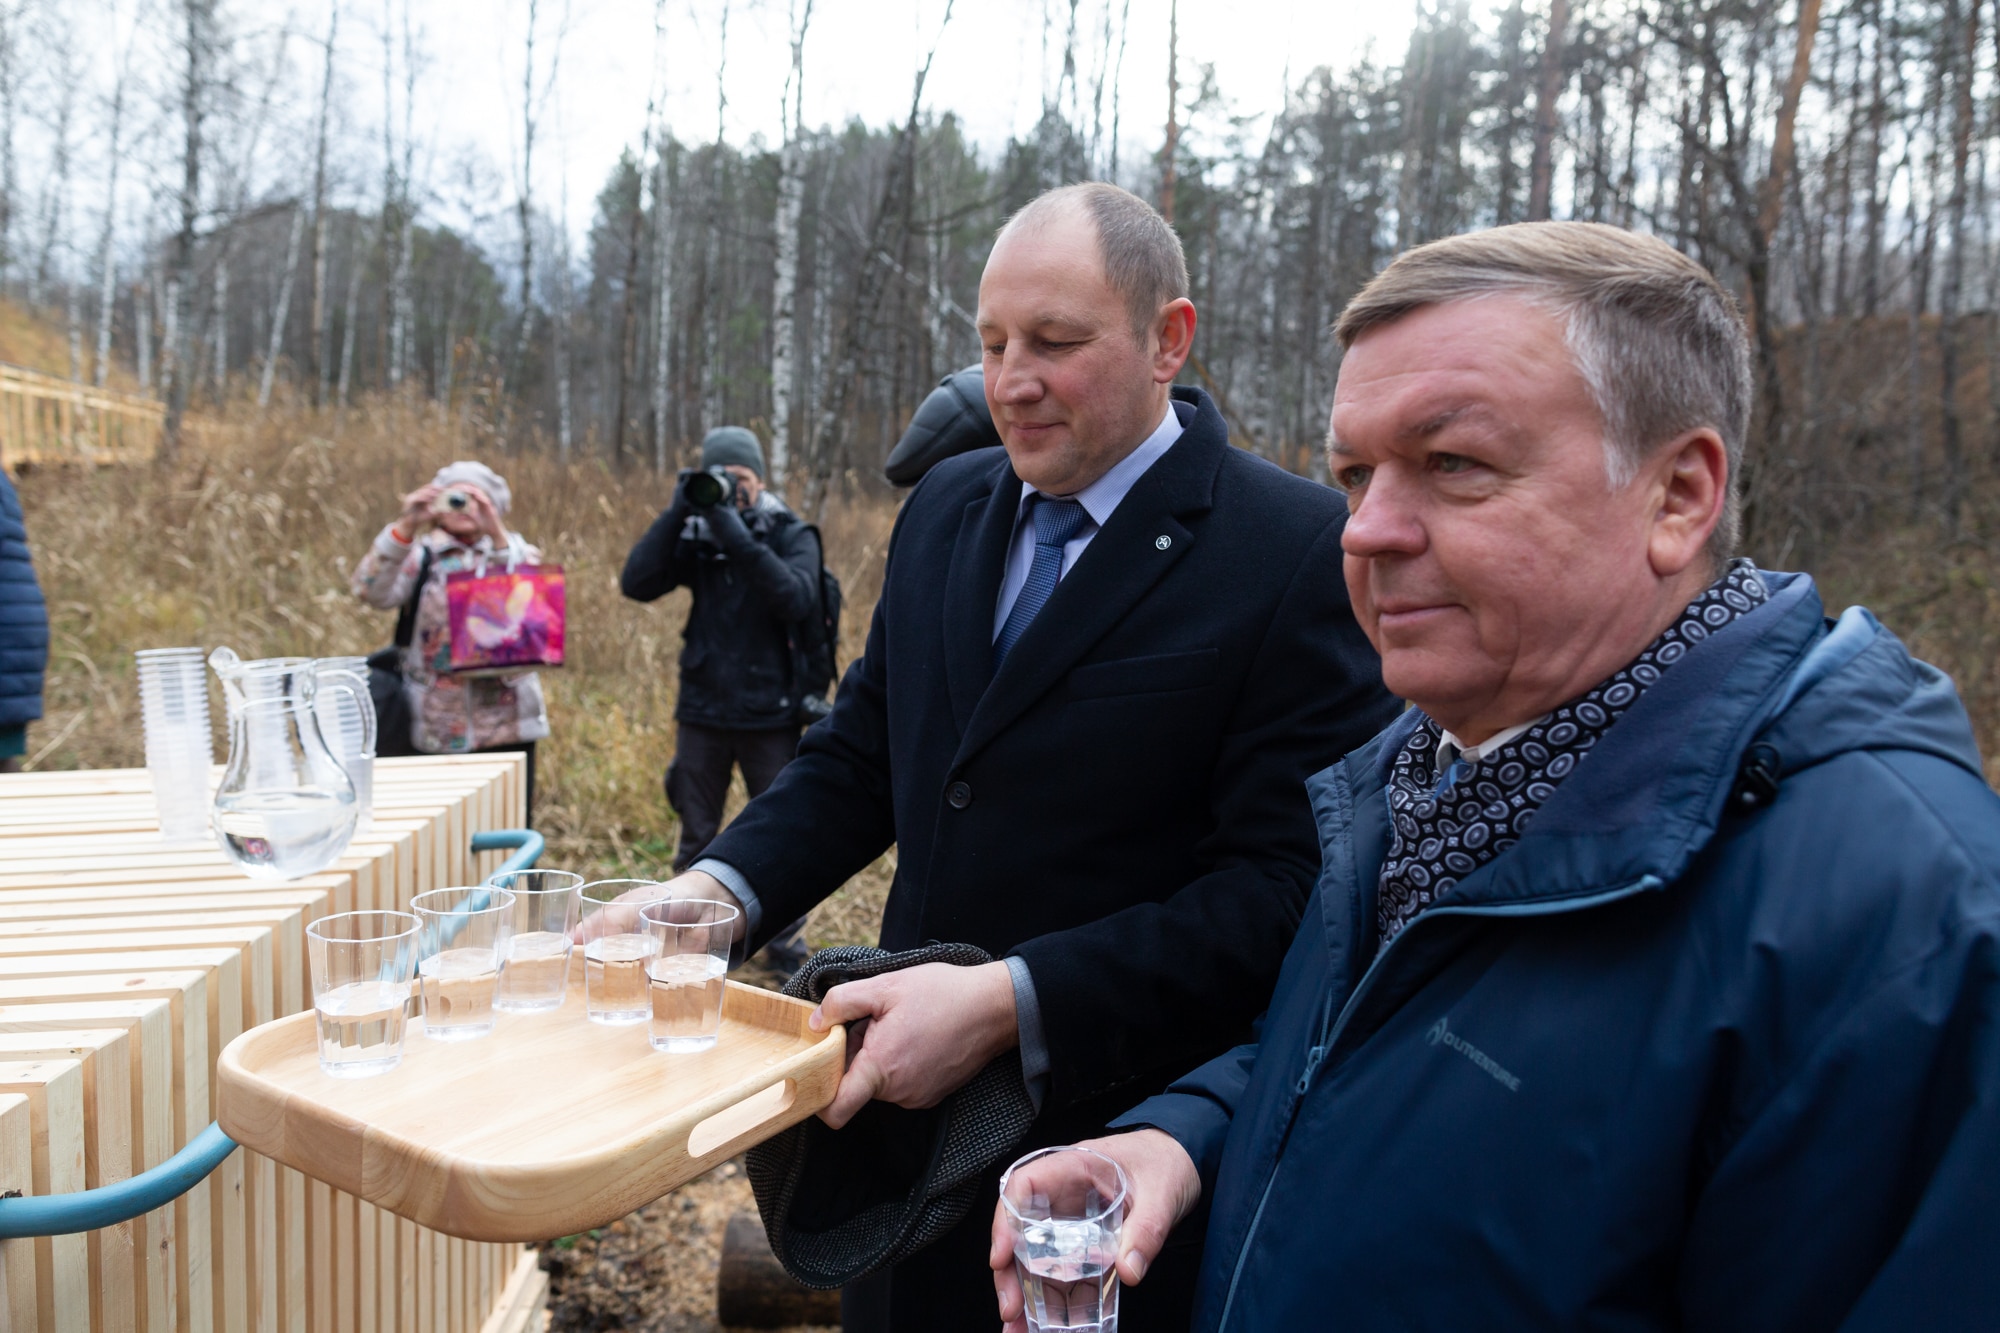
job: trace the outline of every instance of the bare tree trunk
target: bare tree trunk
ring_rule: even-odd
[[[1966,480],[1962,447],[1962,427],[1958,398],[1958,307],[1964,277],[1965,221],[1969,156],[1974,117],[1973,84],[1978,67],[1980,0],[1968,0],[1962,20],[1958,0],[1946,0],[1942,39],[1953,86],[1952,173],[1947,212],[1948,250],[1940,288],[1939,354],[1941,379],[1940,405],[1946,527],[1948,537],[1956,537]],[[1957,47],[1962,23],[1963,48]]]
[[[1790,71],[1779,105],[1768,172],[1761,185],[1747,264],[1747,312],[1760,352],[1767,457],[1781,458],[1786,422],[1783,381],[1778,361],[1775,324],[1770,309],[1770,272],[1772,247],[1782,216],[1786,181],[1793,164],[1796,119],[1801,95],[1807,79],[1821,11],[1821,0],[1799,0],[1796,42]]]
[[[1873,318],[1879,307],[1884,227],[1888,202],[1881,188],[1880,165],[1883,152],[1885,45],[1888,39],[1883,17],[1881,0],[1873,0],[1871,7],[1872,54],[1871,98],[1868,116],[1870,145],[1864,160],[1867,205],[1862,273],[1863,290],[1860,313],[1865,318]]]
[[[1170,7],[1168,88],[1168,114],[1160,198],[1162,215],[1170,226],[1175,220],[1177,155],[1179,135],[1177,115],[1178,88],[1177,65],[1177,22],[1178,0],[1172,0]]]
[[[842,463],[844,418],[848,399],[859,371],[861,352],[870,345],[874,322],[890,268],[876,260],[877,253],[886,253],[891,231],[899,222],[907,226],[908,211],[905,195],[914,188],[915,152],[923,90],[937,49],[936,40],[915,77],[909,116],[902,129],[855,278],[856,290],[839,359],[832,370],[815,437],[814,471],[805,501],[817,520],[823,512],[831,479]],[[939,42],[952,17],[955,0],[948,0],[937,36]]]
[[[790,431],[797,334],[795,324],[804,182],[803,47],[811,17],[813,0],[805,0],[804,11],[792,25],[792,66],[785,96],[791,113],[786,120],[787,138],[781,153],[775,226],[777,253],[773,284],[773,333],[771,371],[771,442],[768,464],[770,484],[783,492],[790,461]]]
[[[1541,58],[1530,174],[1530,189],[1526,217],[1531,222],[1550,218],[1553,141],[1557,123],[1557,105],[1564,82],[1563,53],[1569,14],[1569,0],[1551,0],[1548,30]]]
[[[313,213],[311,331],[309,343],[314,386],[314,407],[324,407],[331,387],[331,308],[326,296],[329,277],[326,158],[328,139],[330,102],[339,17],[339,0],[331,0],[329,26],[326,38],[317,122],[312,204]]]
[[[1111,77],[1112,93],[1112,109],[1109,163],[1107,179],[1116,183],[1119,177],[1120,157],[1122,68],[1129,31],[1129,13],[1131,0],[1123,0],[1119,32],[1118,50]]]
[[[349,403],[352,381],[358,318],[358,302],[362,275],[368,256],[367,250],[360,244],[358,219],[350,243],[350,266],[345,301],[343,334],[338,376],[337,403],[343,414]]]
[[[672,260],[674,217],[669,191],[667,145],[663,134],[654,175],[654,222],[656,309],[655,365],[652,380],[653,464],[656,474],[664,475],[669,469],[668,447],[670,396],[670,345],[673,316]]]
[[[114,87],[109,132],[108,171],[103,225],[98,252],[99,291],[93,383],[101,388],[107,381],[116,290],[113,247],[115,232],[119,166],[122,159],[122,120],[130,52],[129,39],[119,61],[118,73]]]
[[[213,0],[182,0],[185,35],[186,72],[180,91],[184,130],[182,178],[179,200],[180,224],[174,246],[174,270],[169,290],[171,308],[168,343],[163,349],[163,375],[167,381],[168,393],[161,452],[163,462],[177,457],[190,386],[188,337],[192,326],[191,310],[197,223],[199,218],[203,121]]]
[[[16,56],[21,26],[19,15],[0,10],[0,289],[4,285],[14,266],[14,220],[18,198],[18,187],[16,158],[17,78]]]
[[[521,244],[521,275],[519,324],[506,381],[506,393],[518,392],[533,331],[532,159],[537,117],[534,94],[534,50],[538,0],[528,0],[523,86],[523,153],[517,207]]]
[[[627,228],[627,246],[624,279],[621,293],[615,400],[612,425],[612,455],[614,466],[622,470],[626,463],[626,439],[631,411],[627,400],[634,379],[639,372],[638,279],[646,213],[644,202],[647,185],[649,153],[658,152],[663,162],[667,147],[665,124],[657,117],[664,86],[666,46],[664,0],[655,0],[654,69],[638,166],[640,178]],[[654,200],[656,216],[664,203],[657,187]],[[653,140],[658,132],[657,150]]]
[[[224,402],[226,395],[229,347],[228,338],[228,299],[230,268],[226,252],[218,253],[215,260],[210,315],[213,324],[212,341],[213,365],[213,391],[218,407]]]
[[[722,329],[726,317],[725,310],[721,236],[724,226],[724,198],[726,183],[725,143],[727,38],[731,7],[728,0],[723,0],[720,17],[716,136],[711,161],[706,240],[702,288],[703,357],[701,367],[701,393],[702,425],[704,431],[724,424],[726,387],[721,365]]]
[[[289,314],[306,216],[304,207],[295,207],[286,253],[285,266],[273,315],[269,342],[261,373],[258,396],[258,406],[261,412],[268,407]]]
[[[142,278],[133,288],[134,323],[135,327],[137,374],[141,390],[150,391],[152,387],[152,337],[154,288]]]

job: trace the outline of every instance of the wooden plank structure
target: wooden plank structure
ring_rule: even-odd
[[[80,463],[102,464],[143,462],[153,457],[160,441],[166,406],[157,400],[100,389],[12,365],[0,364],[0,467],[17,468],[27,464]]]
[[[519,754],[377,761],[374,819],[329,871],[287,884],[246,878],[216,848],[161,845],[148,777],[142,769],[0,775],[0,1191],[55,1194],[117,1182],[161,1164],[213,1121],[216,1057],[242,1031],[311,1008],[303,928],[323,914],[405,906],[423,889],[480,882],[505,856],[469,851],[473,833],[523,826],[525,767]],[[547,1280],[521,1245],[471,1243],[428,1230],[241,1148],[202,1184],[156,1212],[86,1235],[0,1242],[0,1328],[47,1333],[262,1333],[518,1333],[538,1326]]]

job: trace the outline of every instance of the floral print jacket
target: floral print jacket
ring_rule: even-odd
[[[487,536],[471,547],[435,528],[410,544],[397,539],[393,523],[383,529],[353,574],[352,592],[366,603],[384,610],[400,609],[410,596],[421,565],[422,547],[430,547],[434,562],[419,596],[411,645],[403,653],[402,670],[413,722],[412,744],[425,753],[458,753],[537,740],[548,736],[547,712],[538,675],[533,672],[494,676],[456,677],[448,674],[450,643],[446,575],[475,567],[481,559],[505,561],[505,552],[495,553]],[[527,560],[538,561],[541,553],[532,546],[526,548]]]

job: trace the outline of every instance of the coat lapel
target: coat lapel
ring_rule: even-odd
[[[963,735],[992,679],[992,621],[1004,569],[1005,558],[1019,506],[1022,485],[1003,456],[994,474],[990,491],[965,505],[947,576],[946,601],[943,613],[947,683],[955,722]]]
[[[1228,443],[1225,423],[1204,394],[1196,397],[1196,415],[1174,446],[1138,480],[1020,638],[962,726],[962,738],[954,764],[963,764],[1052,688],[1194,546],[1195,534],[1179,520],[1209,508],[1215,474]],[[1010,525],[989,557],[981,543],[984,600],[977,604],[985,616],[975,640],[990,664],[991,621]],[[967,653],[971,638],[954,630],[952,654]],[[1018,480],[1006,512],[1010,519],[1018,507]],[[956,598],[959,569],[955,557],[952,587]],[[958,672],[953,671],[953,697],[956,710]],[[954,607],[953,619],[970,614]]]

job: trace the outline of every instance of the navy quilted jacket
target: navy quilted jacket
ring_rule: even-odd
[[[1261,1040],[1206,1065],[1124,1119],[1174,1134],[1200,1166],[1209,1211],[1197,1333],[1311,1329],[1779,1333],[1994,1329],[2000,1319],[2000,802],[1986,782],[1954,687],[1858,608],[1829,628],[1809,578],[1767,572],[1773,598],[1688,654],[1612,728],[1515,847],[1471,876],[1384,947],[1374,944],[1374,886],[1390,833],[1383,774],[1416,715],[1309,781],[1323,842],[1322,870],[1261,1029]],[[1753,809],[1728,803],[1749,752],[1766,778]]]
[[[31,561],[21,504],[9,477],[0,469],[0,728],[13,728],[42,717],[43,682],[49,644],[49,629],[46,605]]]

